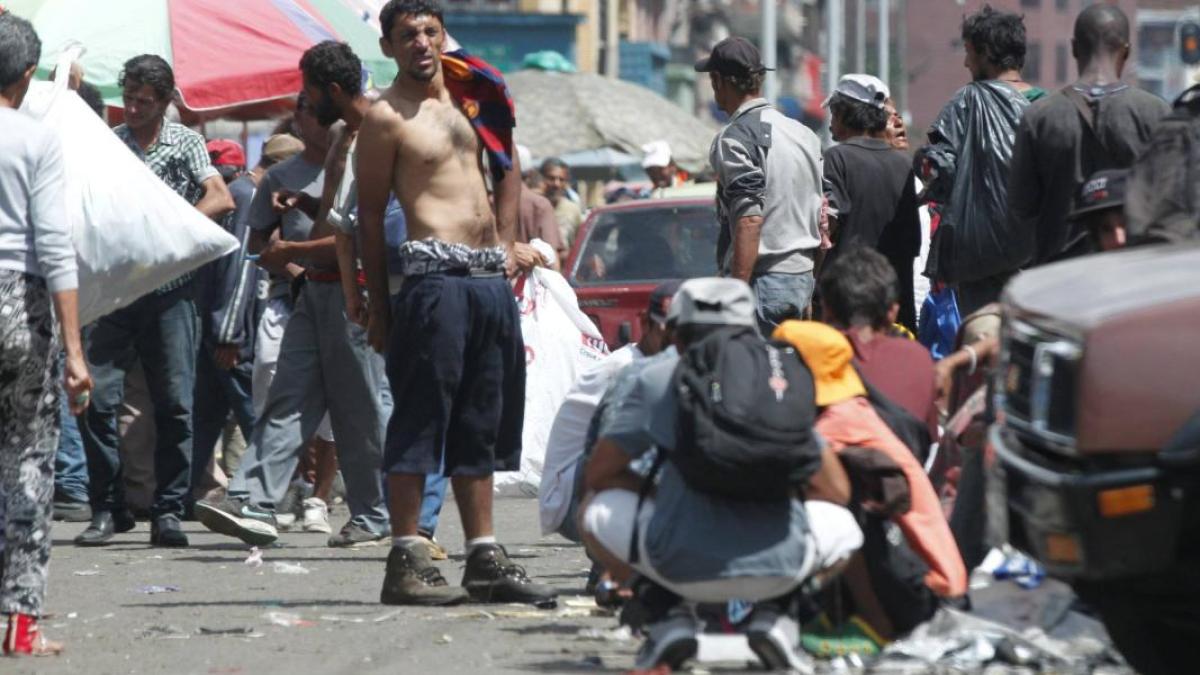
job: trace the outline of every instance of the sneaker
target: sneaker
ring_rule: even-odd
[[[698,650],[699,623],[691,607],[685,603],[680,603],[670,610],[664,618],[646,627],[647,636],[636,656],[635,669],[648,670],[665,666],[673,671],[679,669],[687,661],[695,657]]]
[[[264,546],[272,543],[279,537],[274,513],[249,504],[245,499],[226,497],[218,501],[199,500],[196,504],[195,510],[197,518],[211,531],[240,539],[245,543],[254,546]]]
[[[550,587],[532,582],[528,577],[524,568],[512,562],[503,547],[497,544],[483,544],[475,547],[468,555],[462,583],[474,600],[485,602],[542,604],[555,601],[556,592]]]
[[[769,603],[764,603],[755,606],[746,631],[746,637],[749,647],[757,656],[767,670],[811,673],[814,669],[811,660],[796,651],[800,641],[800,632],[798,623],[789,615]]]
[[[426,546],[393,546],[387,560],[385,577],[380,597],[380,603],[392,605],[408,605],[441,606],[457,604],[468,600],[470,596],[465,588],[450,586],[429,557]]]
[[[292,513],[280,513],[276,513],[275,517],[277,529],[282,532],[290,531],[295,525],[298,517]]]
[[[335,548],[356,548],[380,545],[390,538],[387,533],[373,533],[351,520],[342,528],[338,534],[332,536],[328,539],[327,546]]]
[[[324,501],[317,497],[311,497],[303,500],[303,517],[301,529],[305,532],[332,533],[332,528],[329,522],[329,515],[328,508]]]

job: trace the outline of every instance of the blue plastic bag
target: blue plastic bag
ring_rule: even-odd
[[[962,323],[953,289],[945,287],[940,290],[930,292],[923,303],[918,326],[918,341],[929,349],[934,360],[939,360],[954,351],[958,332]]]

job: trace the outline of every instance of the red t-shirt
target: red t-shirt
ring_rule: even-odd
[[[908,339],[877,334],[868,342],[862,341],[854,330],[844,332],[854,348],[855,355],[854,362],[862,376],[889,399],[903,408],[917,419],[926,422],[932,440],[938,440],[938,410],[936,406],[936,380],[933,362],[929,353],[921,344]]]

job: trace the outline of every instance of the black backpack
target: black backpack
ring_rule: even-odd
[[[1200,238],[1200,84],[1184,92],[1174,103],[1172,113],[1161,120],[1153,131],[1149,142],[1134,164],[1126,197],[1127,226],[1132,241],[1145,243],[1162,242],[1177,243]]]
[[[820,451],[812,433],[816,414],[812,375],[791,346],[762,339],[753,328],[735,327],[719,329],[685,350],[676,369],[673,384],[678,396],[676,445],[666,454],[691,488],[727,498],[751,500],[776,500],[789,498],[820,465]]]

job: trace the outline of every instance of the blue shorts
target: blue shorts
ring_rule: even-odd
[[[425,474],[441,471],[446,475],[480,476],[519,469],[525,397],[525,349],[519,323],[519,311],[511,288],[503,276],[473,277],[465,273],[443,272],[407,277],[395,298],[386,369],[396,406],[387,427],[384,468],[388,473]]]

